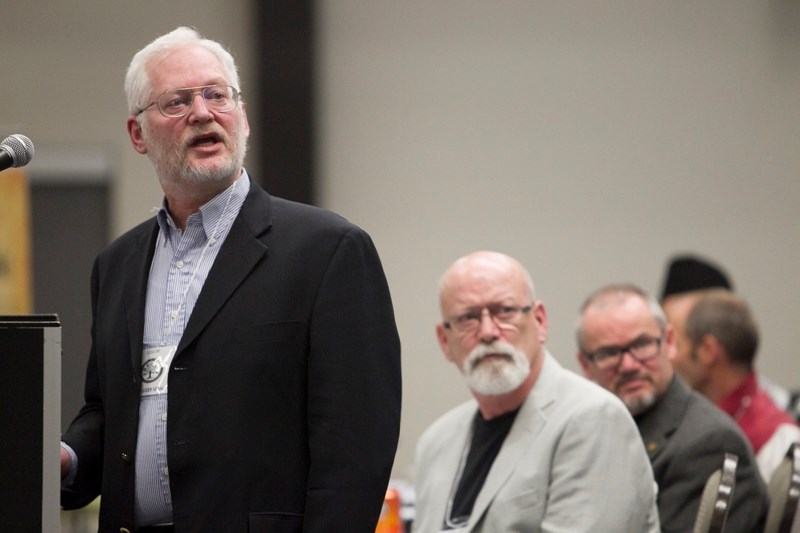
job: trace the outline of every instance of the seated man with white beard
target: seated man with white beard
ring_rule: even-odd
[[[619,399],[586,379],[562,368],[543,346],[547,338],[547,317],[543,303],[536,299],[532,279],[520,263],[504,254],[477,251],[458,260],[443,275],[440,284],[440,302],[443,322],[436,326],[437,337],[445,357],[460,369],[475,399],[451,410],[424,432],[417,446],[416,515],[413,527],[417,533],[460,532],[647,532],[659,530],[652,471],[633,420]]]
[[[636,286],[624,284],[604,286],[588,297],[581,308],[577,331],[578,358],[586,375],[621,398],[634,417],[650,458],[658,488],[658,507],[662,533],[683,533],[692,531],[705,484],[709,476],[722,465],[726,452],[738,456],[735,488],[725,527],[726,532],[750,533],[762,530],[767,501],[765,488],[758,472],[750,445],[732,419],[687,385],[674,371],[671,362],[676,350],[675,334],[657,301]]]

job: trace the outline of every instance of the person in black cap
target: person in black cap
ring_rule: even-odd
[[[673,258],[669,264],[665,278],[661,296],[662,306],[671,297],[703,289],[722,288],[733,291],[733,285],[721,268],[706,260],[696,256],[688,255],[681,255]]]
[[[726,272],[714,262],[700,256],[689,254],[681,254],[673,257],[668,264],[661,294],[660,303],[669,322],[675,330],[677,348],[672,365],[683,377],[687,377],[692,356],[692,345],[686,334],[686,323],[689,315],[697,302],[705,296],[720,290],[734,292],[734,286]],[[769,395],[775,404],[785,410],[789,410],[792,395],[788,390],[759,374],[758,378],[759,384]]]

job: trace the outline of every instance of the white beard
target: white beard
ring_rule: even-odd
[[[157,143],[148,144],[148,155],[152,162],[161,183],[173,181],[178,177],[190,183],[197,183],[226,182],[242,167],[247,149],[247,134],[242,127],[230,137],[220,126],[211,128],[197,128],[198,131],[215,131],[226,145],[230,147],[232,153],[221,162],[209,163],[200,162],[190,163],[186,154],[188,147],[176,141],[169,144]],[[149,132],[145,128],[146,139],[151,139]]]
[[[462,370],[466,383],[471,390],[481,395],[498,395],[505,394],[514,390],[521,385],[530,374],[530,363],[524,354],[508,343],[501,341],[497,341],[489,345],[480,344],[473,349],[463,363]],[[494,357],[484,360],[484,356],[491,355],[503,355],[507,357]]]

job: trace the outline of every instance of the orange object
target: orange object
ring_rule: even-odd
[[[0,179],[0,315],[29,314],[32,309],[32,277],[29,188],[27,178],[22,169],[12,168],[2,172]]]
[[[380,516],[375,533],[403,533],[402,524],[400,518],[400,501],[398,491],[393,488],[389,488],[386,493]]]

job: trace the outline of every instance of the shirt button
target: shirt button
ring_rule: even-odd
[[[169,472],[168,467],[165,467],[163,471],[164,475],[165,476],[169,476]]]
[[[176,310],[174,310],[170,312],[170,315],[173,319],[177,317],[178,313],[178,311]]]
[[[182,269],[184,266],[184,262],[182,260],[178,260],[176,264],[177,268]]]
[[[163,413],[161,416],[161,420],[165,422],[167,421],[167,413]]]

